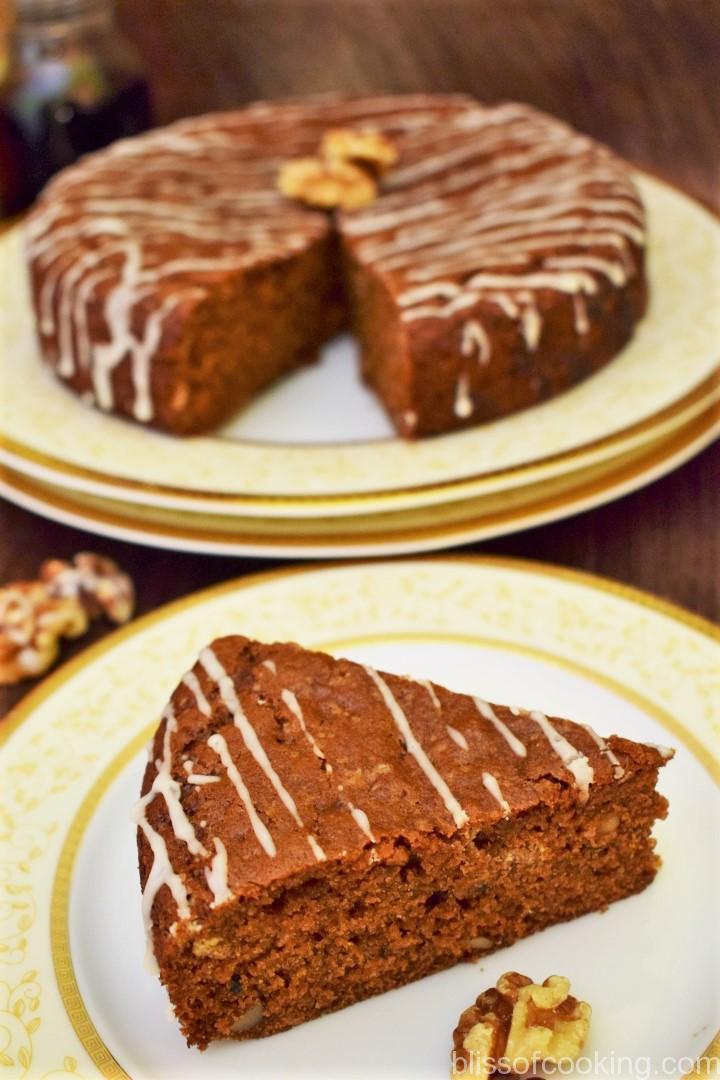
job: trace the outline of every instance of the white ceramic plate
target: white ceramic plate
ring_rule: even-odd
[[[552,973],[568,974],[577,993],[593,1005],[593,1023],[581,1075],[682,1076],[713,1039],[720,1011],[720,943],[717,917],[720,801],[716,747],[720,713],[720,646],[704,622],[611,583],[538,565],[499,560],[444,560],[366,565],[265,575],[191,597],[153,614],[88,650],[30,696],[9,722],[2,758],[5,811],[2,844],[4,907],[2,1013],[8,1076],[200,1078],[310,1076],[330,1080],[381,1077],[446,1078],[451,1032],[462,1009],[505,970],[517,969],[540,979]],[[271,640],[294,640],[395,671],[431,677],[447,686],[588,721],[599,730],[676,746],[677,756],[662,773],[661,788],[670,800],[670,815],[656,830],[663,868],[647,891],[595,914],[546,931],[473,965],[467,964],[266,1040],[213,1046],[203,1054],[186,1047],[167,1011],[165,992],[144,967],[134,831],[127,816],[139,789],[145,742],[172,687],[209,638],[232,630]]]
[[[435,550],[480,540],[536,526],[588,510],[622,496],[657,479],[697,454],[720,434],[720,404],[716,401],[690,423],[666,436],[599,463],[504,491],[393,512],[307,518],[267,518],[185,512],[84,494],[5,470],[0,478],[0,493],[19,505],[57,521],[104,535],[159,547],[198,552],[266,557],[316,558],[383,556]]]
[[[354,348],[342,339],[327,350],[324,362],[272,387],[218,436],[181,440],[154,433],[87,408],[55,382],[39,361],[18,228],[0,239],[0,374],[4,391],[0,409],[0,448],[11,467],[74,490],[171,508],[284,518],[358,514],[415,507],[536,481],[610,456],[646,437],[656,436],[655,424],[666,424],[695,403],[700,386],[709,392],[720,357],[720,306],[716,303],[720,276],[720,225],[708,211],[667,185],[639,173],[638,178],[648,209],[650,239],[648,257],[652,305],[630,345],[602,371],[559,398],[507,418],[458,434],[407,443],[394,437],[378,404],[357,379]]]

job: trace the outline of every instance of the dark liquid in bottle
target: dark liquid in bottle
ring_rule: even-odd
[[[114,89],[100,101],[87,106],[68,99],[41,102],[32,116],[13,107],[12,96],[0,101],[0,215],[12,214],[26,208],[53,174],[86,153],[100,148],[120,138],[140,133],[151,125],[152,113],[148,82],[141,78],[137,78]]]

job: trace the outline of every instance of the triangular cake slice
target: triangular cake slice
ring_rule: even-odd
[[[654,791],[658,770],[672,752],[611,735],[606,741],[585,725],[509,708],[287,644],[263,644],[231,635],[208,646],[174,692],[153,743],[136,814],[143,902],[149,945],[187,1042],[204,1048],[213,1039],[265,1036],[515,941],[546,926],[600,909],[649,885],[659,866],[650,829],[666,812],[666,800]]]

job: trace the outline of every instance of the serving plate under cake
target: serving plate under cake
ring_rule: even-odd
[[[153,546],[199,552],[273,557],[312,558],[379,556],[426,551],[472,542],[547,523],[603,504],[655,480],[694,456],[720,435],[720,401],[715,390],[701,398],[688,411],[691,419],[637,448],[584,468],[504,491],[399,511],[306,519],[193,513],[77,492],[6,469],[0,479],[0,492],[13,502],[52,519],[100,534]]]
[[[595,1012],[586,1054],[615,1061],[615,1076],[625,1076],[619,1058],[649,1059],[653,1067],[672,1056],[675,1078],[691,1072],[694,1060],[714,1041],[720,996],[716,917],[718,842],[713,823],[720,811],[716,738],[720,653],[716,635],[701,620],[617,585],[567,571],[507,560],[442,559],[262,575],[187,598],[125,628],[77,658],[30,695],[7,723],[1,760],[7,827],[1,839],[7,894],[23,900],[11,907],[4,938],[11,1023],[7,1054],[32,1061],[33,1074],[132,1077],[288,1076],[301,1068],[316,1077],[355,1077],[446,1077],[451,1033],[461,1009],[504,970],[523,970],[540,979],[553,972],[565,973]],[[603,730],[678,748],[660,783],[672,809],[656,831],[664,866],[648,891],[594,915],[552,929],[505,950],[269,1039],[211,1047],[205,1054],[187,1049],[167,1011],[165,992],[143,966],[144,942],[137,877],[134,828],[128,818],[145,763],[145,744],[170,689],[210,637],[237,630],[268,641],[290,639],[400,673],[426,675],[461,690],[577,717]]]
[[[687,412],[712,385],[717,373],[720,312],[715,300],[720,252],[720,226],[706,210],[671,187],[645,175],[637,174],[649,218],[648,269],[651,293],[650,309],[631,344],[605,369],[560,397],[511,417],[465,432],[407,443],[394,437],[380,408],[358,381],[352,345],[346,338],[331,345],[321,366],[304,370],[269,390],[217,435],[179,441],[94,412],[56,384],[38,358],[18,228],[0,238],[0,316],[5,347],[0,358],[4,394],[0,408],[0,446],[4,460],[17,470],[76,491],[169,509],[289,519],[365,514],[400,510],[510,489],[603,460],[684,420]]]

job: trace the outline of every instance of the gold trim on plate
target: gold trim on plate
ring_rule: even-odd
[[[468,518],[458,522],[363,532],[312,533],[308,527],[303,537],[292,534],[294,519],[285,519],[282,534],[226,528],[221,531],[203,525],[204,515],[196,515],[200,522],[193,526],[152,522],[131,516],[142,509],[148,515],[152,509],[97,499],[92,504],[83,502],[77,492],[57,491],[5,469],[2,475],[11,500],[13,491],[30,500],[33,510],[32,500],[80,524],[110,534],[124,529],[135,541],[172,546],[173,539],[196,550],[243,550],[270,555],[279,550],[301,555],[329,548],[341,553],[343,549],[381,556],[389,554],[381,546],[403,544],[437,546],[461,543],[515,531],[591,509],[657,479],[704,449],[720,433],[720,402],[716,402],[700,417],[651,448],[629,454],[620,465],[612,461],[564,478],[568,486],[558,494],[541,496],[547,487],[562,485],[563,477],[540,484],[538,498],[519,507],[482,514],[483,497],[468,500]],[[194,515],[177,513],[185,522]],[[443,508],[426,507],[428,515]],[[424,511],[398,511],[398,515],[417,513]]]
[[[58,478],[76,477],[117,489],[119,499],[123,490],[180,497],[201,503],[215,501],[241,505],[311,505],[327,502],[357,503],[361,506],[371,499],[393,500],[403,496],[461,489],[503,477],[518,477],[553,465],[566,464],[565,472],[570,470],[574,462],[592,452],[611,448],[635,436],[647,433],[650,440],[652,430],[714,393],[720,386],[720,366],[709,377],[677,401],[642,421],[630,425],[611,435],[590,441],[570,450],[541,457],[521,465],[476,473],[457,479],[390,489],[381,489],[350,493],[330,492],[319,495],[301,495],[295,496],[264,494],[256,495],[206,491],[138,481],[131,478],[117,477],[58,459],[0,434],[0,447],[21,460],[37,464],[58,474]],[[329,450],[348,444],[328,444],[319,444]]]

